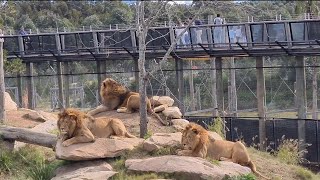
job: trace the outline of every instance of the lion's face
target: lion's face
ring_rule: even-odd
[[[60,113],[59,112],[59,117],[57,125],[61,135],[72,135],[76,128],[77,128],[78,118],[80,118],[76,111],[76,110],[71,109],[67,109]]]
[[[127,90],[126,88],[119,83],[114,80],[110,78],[106,78],[101,84],[101,89],[102,93],[106,93],[107,91],[107,93],[122,94],[126,92]]]
[[[196,148],[200,141],[200,136],[199,131],[195,128],[194,128],[190,125],[189,125],[183,130],[182,134],[182,138],[181,143],[183,145],[183,149],[188,150],[194,150]]]

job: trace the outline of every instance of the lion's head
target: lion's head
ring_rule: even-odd
[[[69,109],[65,109],[61,112],[58,115],[59,118],[57,124],[60,135],[67,135],[70,137],[72,137],[76,129],[80,129],[83,125],[83,119],[85,116],[86,115],[82,112],[78,110],[71,108],[67,108]]]
[[[114,80],[110,78],[106,78],[101,84],[100,93],[101,97],[103,97],[105,93],[118,95],[123,94],[127,92],[127,89],[119,83]]]
[[[194,150],[200,145],[206,145],[204,144],[208,143],[208,132],[201,126],[197,124],[193,123],[189,123],[182,132],[182,136],[181,143],[184,149],[189,150]]]

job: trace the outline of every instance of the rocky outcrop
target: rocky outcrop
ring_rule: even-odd
[[[143,144],[143,149],[149,152],[157,150],[161,148],[162,147],[176,147],[180,146],[181,138],[182,135],[181,132],[176,132],[178,133],[156,133],[149,138],[144,141]]]
[[[182,114],[179,108],[177,107],[169,107],[167,108],[163,111],[162,112],[167,118],[176,119],[181,119],[182,115]]]
[[[97,161],[87,161],[72,163],[58,168],[55,172],[55,177],[50,180],[70,180],[81,179],[90,180],[107,179],[111,177],[118,172],[112,171],[112,167],[107,163],[105,161],[99,160]]]
[[[143,172],[168,173],[173,173],[181,179],[193,180],[196,179],[213,179],[218,180],[222,179],[226,176],[234,176],[251,173],[251,170],[247,167],[242,166],[231,162],[227,162],[221,161],[216,163],[211,163],[204,159],[195,157],[179,156],[169,155],[167,156],[154,157],[146,159],[130,159],[125,161],[125,165],[129,170]]]
[[[56,147],[56,157],[59,159],[70,160],[74,161],[87,160],[98,159],[102,158],[117,157],[124,153],[125,151],[135,149],[133,148],[137,146],[144,141],[142,140],[144,139],[136,138],[122,138],[116,139],[102,138],[98,138],[92,143],[86,143],[74,144],[67,147],[62,146],[61,140],[58,140]]]
[[[50,113],[49,113],[42,111],[37,111],[29,109],[22,108],[20,109],[26,112],[26,114],[22,116],[24,117],[22,118],[30,119],[36,121],[44,122],[50,120],[56,120],[58,119],[57,115]]]
[[[184,129],[187,124],[188,126],[189,122],[190,121],[183,119],[172,119],[171,121],[172,125],[176,130],[180,131]]]
[[[17,105],[12,99],[9,93],[5,92],[4,93],[4,102],[5,100],[4,105],[5,111],[17,110]]]
[[[173,105],[174,104],[174,100],[171,97],[167,96],[152,96],[150,99],[151,103],[155,106],[163,105],[167,105],[169,107]]]

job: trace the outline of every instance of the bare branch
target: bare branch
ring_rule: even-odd
[[[170,35],[170,31],[168,32],[167,33],[162,35],[150,40],[151,41],[146,42],[146,45],[155,40],[159,39],[168,35],[169,33]]]
[[[158,1],[158,3],[156,7],[160,6],[161,7],[155,9],[158,9],[155,14],[154,12],[152,15],[151,14],[149,18],[145,20],[146,24],[146,27],[150,27],[150,26],[153,22],[154,20],[160,16],[160,13],[165,6],[166,6],[169,1],[163,1],[165,2],[161,1]]]

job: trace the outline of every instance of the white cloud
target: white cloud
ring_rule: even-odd
[[[173,3],[180,4],[192,4],[193,1],[191,0],[187,1],[170,1],[169,4],[175,4]]]

